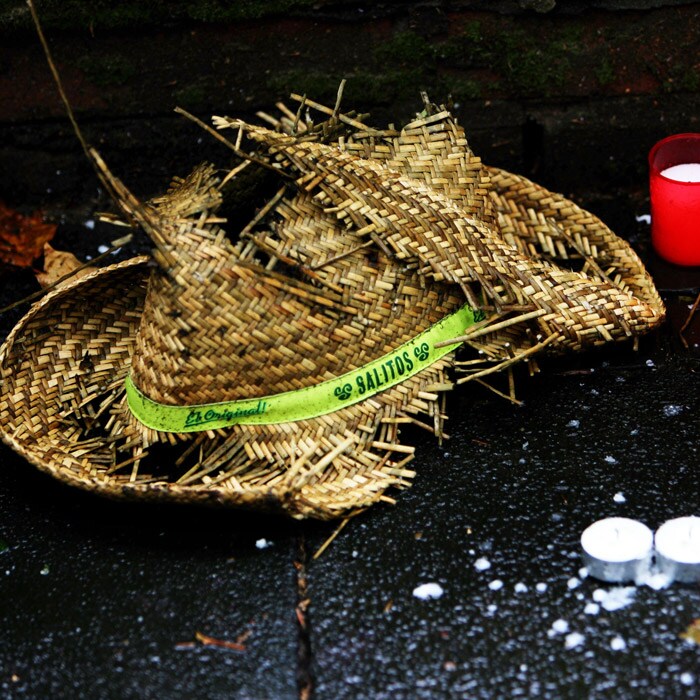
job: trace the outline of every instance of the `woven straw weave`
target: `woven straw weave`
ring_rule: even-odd
[[[255,144],[255,159],[286,176],[285,185],[241,235],[216,215],[227,192],[210,166],[202,166],[150,204],[143,205],[104,169],[123,214],[143,228],[155,244],[153,269],[142,258],[106,268],[57,288],[31,309],[0,350],[0,429],[5,440],[37,466],[69,483],[110,496],[211,503],[283,511],[295,517],[333,518],[387,499],[385,489],[410,483],[413,448],[400,442],[399,428],[416,422],[442,437],[445,414],[441,393],[453,386],[449,371],[458,365],[467,381],[533,358],[537,350],[575,350],[642,334],[660,323],[664,309],[638,257],[597,219],[564,198],[509,173],[483,166],[470,149],[462,130],[446,110],[433,110],[398,132],[366,129],[355,119],[351,128],[334,117],[312,128],[275,119],[276,131],[216,117],[216,126],[240,128]],[[147,397],[166,404],[185,405],[259,397],[309,386],[361,366],[399,346],[461,306],[466,300],[490,314],[463,338],[478,353],[457,364],[453,353],[401,384],[360,403],[320,418],[272,426],[239,426],[215,432],[175,435],[146,428],[133,417],[125,405],[123,383],[127,373]]]

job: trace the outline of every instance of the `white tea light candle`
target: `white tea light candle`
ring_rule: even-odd
[[[700,182],[700,163],[683,163],[672,166],[661,171],[661,175],[670,179],[680,182]]]
[[[600,580],[611,582],[633,581],[644,576],[650,566],[653,542],[653,535],[650,529],[642,523],[631,519],[619,517],[612,517],[597,521],[584,530],[581,537],[581,544],[583,552],[583,559],[589,575]]]
[[[669,520],[660,527],[655,534],[656,560],[657,569],[672,579],[680,582],[691,583],[700,581],[700,517],[694,516],[688,516]]]

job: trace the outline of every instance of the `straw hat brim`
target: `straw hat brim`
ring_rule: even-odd
[[[383,493],[391,487],[406,487],[414,473],[403,466],[412,456],[413,448],[397,444],[380,445],[344,435],[337,436],[336,456],[341,458],[366,460],[370,450],[375,461],[361,474],[348,474],[344,490],[342,477],[327,483],[290,464],[275,467],[276,484],[238,490],[206,478],[194,484],[180,483],[175,473],[139,474],[139,479],[131,480],[128,471],[113,469],[115,443],[105,436],[103,415],[98,433],[91,437],[86,427],[92,418],[89,414],[76,415],[76,408],[100,404],[102,397],[119,396],[113,403],[122,412],[124,381],[128,373],[146,297],[151,258],[143,256],[96,270],[57,287],[32,307],[11,332],[0,351],[0,438],[40,470],[70,485],[111,498],[203,504],[285,512],[295,517],[330,518],[360,510],[380,500],[392,501]],[[440,381],[451,362],[452,353],[386,393],[394,392],[391,402],[410,408],[423,386]],[[382,414],[382,394],[356,405],[363,413]],[[299,422],[300,431],[314,421],[333,421],[333,415]],[[260,458],[261,468],[273,471],[265,457]],[[270,432],[286,427],[270,426]]]

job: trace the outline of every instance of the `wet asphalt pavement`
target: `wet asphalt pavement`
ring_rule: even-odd
[[[623,591],[582,576],[578,541],[583,528],[600,518],[617,514],[641,520],[653,529],[672,517],[699,513],[700,317],[688,328],[686,349],[677,334],[700,287],[700,270],[676,270],[653,260],[649,263],[671,313],[663,330],[642,340],[638,353],[628,346],[542,363],[541,375],[518,378],[519,407],[472,386],[451,396],[448,441],[441,445],[417,433],[416,480],[393,506],[378,506],[351,520],[318,558],[313,556],[337,526],[194,508],[114,503],[70,489],[40,473],[4,446],[0,447],[0,695],[4,698],[514,698],[695,698],[700,692],[700,647],[679,637],[700,613],[700,587],[676,584],[662,591],[643,586]],[[0,283],[0,307],[34,289],[29,274],[4,271]],[[412,591],[425,582],[439,584],[442,596],[422,601]],[[647,234],[631,211],[621,213],[633,237]],[[0,315],[0,333],[3,338],[20,311]],[[72,243],[76,233],[65,232],[64,243]]]

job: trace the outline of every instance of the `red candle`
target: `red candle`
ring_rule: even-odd
[[[685,133],[667,137],[656,144],[649,153],[652,243],[657,253],[670,262],[686,266],[700,265],[700,133]]]

